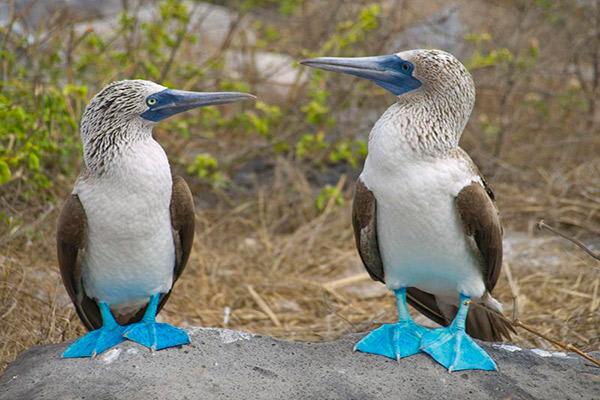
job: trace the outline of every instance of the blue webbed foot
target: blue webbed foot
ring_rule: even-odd
[[[154,350],[160,350],[166,348],[178,346],[190,343],[189,337],[186,331],[166,323],[146,322],[142,321],[128,326],[124,334],[126,338]]]
[[[414,323],[410,316],[406,302],[406,289],[403,288],[395,291],[399,320],[396,324],[385,324],[371,332],[355,345],[354,349],[362,352],[380,355],[397,360],[410,356],[419,352],[421,339],[428,329]]]
[[[450,371],[469,370],[467,369],[480,370],[497,370],[496,364],[493,360],[465,331],[465,321],[468,310],[468,297],[461,295],[461,302],[458,313],[451,325],[445,328],[434,329],[423,336],[421,344],[421,350],[427,353]]]
[[[155,319],[159,297],[157,293],[151,297],[150,302],[144,316],[141,321],[128,326],[123,335],[128,339],[154,350],[159,350],[191,343],[189,337],[186,331],[166,323],[157,323]]]
[[[123,333],[125,328],[116,322],[110,313],[110,309],[106,303],[99,303],[103,321],[102,327],[89,333],[73,342],[63,353],[63,358],[93,357],[114,346],[124,341]]]
[[[412,322],[400,322],[393,324],[385,324],[374,330],[362,339],[356,344],[354,349],[362,352],[380,355],[396,360],[413,355],[419,352],[421,339],[427,329],[416,324]]]
[[[478,345],[474,341],[464,330],[454,330],[451,328],[440,328],[432,331],[424,335],[421,346],[421,350],[427,353],[450,371],[455,371],[472,369],[487,370],[496,370],[497,368],[495,363],[487,353]]]
[[[90,332],[84,336],[78,339],[65,350],[63,354],[63,358],[93,357],[114,346],[124,341],[123,334],[125,328],[121,326],[110,328],[103,327],[99,329]]]

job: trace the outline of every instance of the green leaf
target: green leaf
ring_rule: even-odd
[[[344,203],[344,199],[340,190],[336,187],[329,185],[327,185],[323,188],[322,188],[315,200],[315,205],[316,209],[320,212],[324,211],[328,203],[332,200],[334,205],[338,206],[342,206]]]
[[[0,185],[7,183],[11,179],[12,175],[9,165],[3,160],[0,160]]]

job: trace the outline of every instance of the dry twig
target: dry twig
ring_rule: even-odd
[[[278,318],[265,301],[260,296],[254,289],[251,285],[247,285],[247,289],[251,296],[260,308],[272,321],[277,327],[282,326]]]
[[[512,321],[500,313],[496,311],[490,309],[486,307],[475,302],[471,302],[471,304],[482,309],[486,310],[486,312],[494,314],[498,317],[515,327],[521,328],[565,350],[574,352],[575,353],[596,365],[596,366],[600,367],[600,360],[593,357],[584,352],[572,344],[566,343],[550,337],[536,330],[532,327],[518,320]]]
[[[545,229],[567,240],[576,245],[586,252],[590,256],[599,261],[600,261],[600,253],[596,253],[580,241],[571,236],[564,233],[546,224],[542,218],[537,225],[538,229]]]

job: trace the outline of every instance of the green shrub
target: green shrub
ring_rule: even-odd
[[[61,182],[72,182],[80,168],[81,150],[78,127],[82,112],[88,99],[111,80],[134,78],[153,80],[171,87],[254,92],[252,80],[245,76],[233,79],[224,73],[224,53],[217,53],[200,63],[191,56],[190,50],[200,39],[190,26],[190,13],[195,4],[176,0],[163,0],[158,3],[158,13],[152,21],[140,22],[129,8],[124,8],[119,15],[117,29],[109,35],[92,30],[80,31],[68,20],[60,26],[34,32],[15,30],[10,18],[1,31],[0,65],[4,68],[0,99],[0,190],[7,191],[18,186],[20,199],[28,201],[33,193],[41,194],[40,198],[50,198],[52,185],[60,175],[66,177]],[[300,91],[297,101],[277,104],[263,100],[238,106],[233,113],[227,108],[208,107],[186,114],[186,118],[173,118],[158,126],[156,130],[175,167],[185,170],[191,177],[216,187],[227,185],[229,173],[249,157],[260,154],[265,156],[282,155],[312,166],[343,163],[358,166],[367,153],[365,141],[336,133],[337,113],[330,105],[333,98],[329,88],[331,74],[305,69],[303,73],[309,74],[308,85],[294,89]],[[378,29],[381,7],[375,3],[355,7],[336,23],[331,35],[322,37],[311,49],[297,49],[298,54],[352,55],[367,38],[369,32]],[[268,0],[248,0],[231,5],[242,17],[257,10],[270,10],[286,18],[295,18],[302,10],[303,0],[272,1]],[[277,24],[268,20],[255,19],[254,27],[258,35],[254,49],[277,49],[286,39]],[[190,142],[189,151],[182,152],[182,141]]]

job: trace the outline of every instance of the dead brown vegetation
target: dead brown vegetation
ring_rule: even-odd
[[[598,246],[600,234],[600,155],[599,112],[596,99],[600,96],[600,7],[598,2],[536,1],[457,1],[466,28],[477,40],[464,43],[468,55],[478,53],[492,61],[488,66],[469,57],[478,92],[477,104],[462,141],[495,190],[506,233],[505,268],[495,292],[505,306],[505,314],[536,327],[540,332],[588,351],[600,349],[600,264],[569,243],[534,230],[540,218]],[[339,137],[364,140],[375,118],[393,99],[364,81],[330,74],[318,84],[330,96],[327,105],[338,121],[336,126],[307,124],[301,108],[307,104],[307,82],[299,79],[284,96],[273,96],[283,115],[268,133],[292,149],[274,162],[272,177],[259,177],[247,188],[230,187],[226,190],[209,188],[203,180],[187,175],[198,205],[196,219],[197,231],[191,260],[161,316],[174,324],[225,327],[296,340],[329,340],[350,332],[360,332],[396,317],[392,297],[381,285],[366,279],[352,239],[349,208],[354,176],[340,176],[338,183],[344,194],[345,205],[328,204],[323,212],[317,212],[313,202],[323,183],[314,176],[341,174],[322,157],[302,161],[293,151],[301,134],[325,130],[332,144]],[[4,213],[0,233],[0,369],[31,345],[62,342],[84,333],[59,279],[54,246],[54,225],[62,198],[70,191],[78,166],[73,160],[70,171],[52,176],[54,187],[36,196],[23,197],[24,178],[19,176],[0,188],[0,207]],[[295,15],[283,17],[273,7],[238,15],[216,57],[229,48],[254,58],[261,49],[244,43],[245,33],[234,30],[242,21],[271,21],[280,35],[267,49],[299,59],[307,55],[370,55],[391,50],[400,33],[446,7],[447,1],[383,1],[380,27],[346,48],[329,47],[329,54],[321,54],[340,22],[357,19],[358,11],[372,1],[306,1]],[[156,133],[179,173],[185,175],[186,163],[201,151],[213,154],[229,179],[258,156],[275,160],[274,142],[252,132],[209,127],[211,136],[198,138],[205,127],[189,116],[191,137],[169,135],[161,125]],[[250,66],[237,77],[271,102],[270,89]],[[210,75],[190,81],[171,80],[182,88],[213,88],[225,77]],[[518,345],[555,348],[539,338],[521,330],[514,339]],[[94,91],[117,74],[84,83]],[[511,57],[495,60],[493,54],[507,49]],[[222,114],[227,121],[237,109],[230,109]],[[355,175],[360,167],[344,169]],[[56,27],[51,34],[60,35],[63,30]],[[179,57],[191,56],[180,49]],[[44,52],[41,45],[31,53]],[[239,1],[225,2],[234,8]]]
[[[255,195],[229,206],[220,205],[197,211],[197,234],[190,263],[161,317],[174,324],[225,327],[296,340],[329,340],[351,332],[361,332],[396,317],[392,297],[381,285],[357,275],[364,273],[353,244],[349,213],[350,183],[343,177],[339,183],[345,187],[346,203],[342,208],[330,203],[322,214],[315,213],[311,187],[302,173],[285,160],[278,160],[272,184],[259,189]],[[600,342],[600,283],[598,262],[557,239],[543,236],[519,241],[508,240],[507,250],[510,254],[496,292],[506,307],[506,315],[511,317],[517,304],[519,319],[549,335],[587,350],[597,349]],[[83,329],[65,293],[57,271],[53,242],[53,224],[57,211],[52,211],[41,225],[9,243],[0,268],[0,319],[2,323],[0,358],[3,365],[23,350],[35,344],[54,343],[74,338],[83,333]],[[520,330],[514,341],[519,345],[552,348],[551,344]]]

